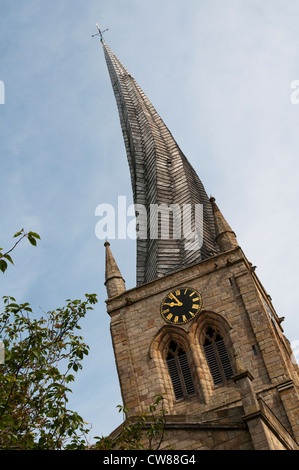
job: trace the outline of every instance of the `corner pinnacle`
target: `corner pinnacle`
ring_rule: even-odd
[[[125,282],[121,274],[110,248],[110,243],[106,240],[104,244],[106,249],[105,272],[105,284],[107,292],[109,298],[122,293],[126,290]]]

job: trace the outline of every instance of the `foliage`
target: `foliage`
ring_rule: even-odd
[[[23,228],[21,230],[16,233],[15,232],[14,238],[19,238],[11,249],[4,253],[2,248],[0,248],[0,270],[4,273],[6,270],[8,266],[7,261],[8,261],[12,264],[14,264],[10,254],[16,247],[24,238],[27,238],[31,245],[36,246],[37,244],[37,239],[40,239],[40,236],[36,233],[31,231],[27,233],[25,232]]]
[[[68,300],[65,307],[47,313],[45,317],[37,319],[32,317],[32,310],[28,303],[18,305],[13,297],[4,297],[4,310],[0,317],[0,336],[3,340],[5,345],[5,363],[0,366],[0,449],[78,449],[86,447],[85,436],[88,431],[83,420],[78,414],[67,409],[68,400],[67,395],[72,390],[67,385],[75,379],[73,373],[82,368],[81,362],[88,353],[89,347],[83,342],[83,338],[74,333],[74,329],[80,329],[79,322],[97,301],[95,294],[87,295],[85,301],[76,300],[72,301]],[[60,371],[61,365],[64,371]]]
[[[83,342],[83,337],[75,334],[75,330],[80,328],[79,322],[97,301],[96,294],[85,294],[86,300],[67,300],[66,306],[49,312],[38,318],[35,317],[29,303],[17,304],[15,297],[3,296],[3,310],[0,314],[0,337],[5,346],[5,361],[0,366],[0,450],[84,450],[89,449],[102,450],[159,449],[165,433],[166,413],[164,409],[163,397],[157,396],[147,411],[133,418],[124,421],[116,437],[96,437],[97,441],[94,446],[88,443],[90,429],[79,414],[67,408],[69,388],[69,383],[74,381],[74,373],[82,368],[82,361],[89,351],[89,347]],[[27,233],[22,229],[13,236],[18,239],[12,248],[4,253],[0,247],[0,270],[4,273],[8,266],[7,261],[14,264],[10,254],[23,239],[27,238],[31,245],[36,246],[39,235],[31,231]],[[119,405],[119,412],[129,413],[129,409]]]
[[[165,434],[166,414],[163,398],[164,397],[156,395],[153,403],[149,406],[148,410],[138,415],[124,421],[124,422],[120,427],[119,431],[115,436],[103,437],[102,438],[96,437],[97,441],[95,445],[92,448],[99,450],[159,450]],[[129,408],[119,405],[118,407],[120,412],[126,413],[130,412]]]

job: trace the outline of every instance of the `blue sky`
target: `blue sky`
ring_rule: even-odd
[[[116,204],[119,195],[126,195],[129,205],[132,201],[129,172],[116,105],[99,39],[90,37],[96,32],[96,23],[106,30],[105,40],[144,90],[201,178],[208,194],[213,195],[238,237],[239,242],[272,299],[278,315],[287,318],[283,324],[286,337],[293,343],[299,340],[299,327],[297,318],[298,202],[298,144],[299,106],[291,103],[291,83],[299,78],[299,3],[294,0],[242,0],[190,0],[183,2],[176,0],[90,0],[86,2],[79,0],[0,0],[0,79],[5,85],[5,104],[0,106],[1,185],[0,189],[1,247],[11,248],[13,234],[22,227],[38,232],[42,239],[36,249],[25,243],[14,253],[15,264],[1,279],[0,295],[14,295],[19,302],[29,301],[38,313],[62,306],[67,298],[83,298],[85,293],[98,293],[99,303],[84,321],[82,333],[91,350],[73,388],[70,406],[93,424],[92,434],[108,434],[123,420],[116,408],[121,399],[110,337],[104,282],[104,242],[95,237],[96,207],[102,203]],[[111,247],[129,289],[135,285],[135,241],[111,240]]]

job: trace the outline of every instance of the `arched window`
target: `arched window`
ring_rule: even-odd
[[[206,356],[209,368],[213,379],[214,385],[224,384],[232,377],[233,373],[231,364],[224,341],[217,329],[208,326],[205,331],[203,343],[204,349]]]
[[[170,341],[168,348],[167,355],[166,359],[169,372],[173,387],[176,401],[177,400],[190,396],[194,395],[196,392],[188,361],[186,353],[183,349],[178,343],[174,341]]]

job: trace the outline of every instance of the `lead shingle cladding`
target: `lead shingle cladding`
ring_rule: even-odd
[[[183,267],[207,258],[219,252],[219,248],[215,240],[215,228],[212,207],[201,181],[192,167],[180,149],[172,135],[138,84],[103,40],[102,41],[105,57],[118,108],[121,126],[129,165],[134,202],[137,213],[139,203],[147,209],[147,236],[143,238],[137,238],[137,265],[136,276],[138,285],[148,282]],[[160,235],[156,238],[150,238],[150,210],[152,204],[159,205],[165,204],[169,207],[175,203],[182,210],[184,204],[190,204],[194,208],[196,204],[202,204],[203,210],[202,229],[203,241],[188,249],[184,237],[163,239]],[[191,230],[194,230],[195,218],[193,212]],[[159,231],[161,228],[161,219],[159,219]],[[174,222],[170,226],[171,230]]]

